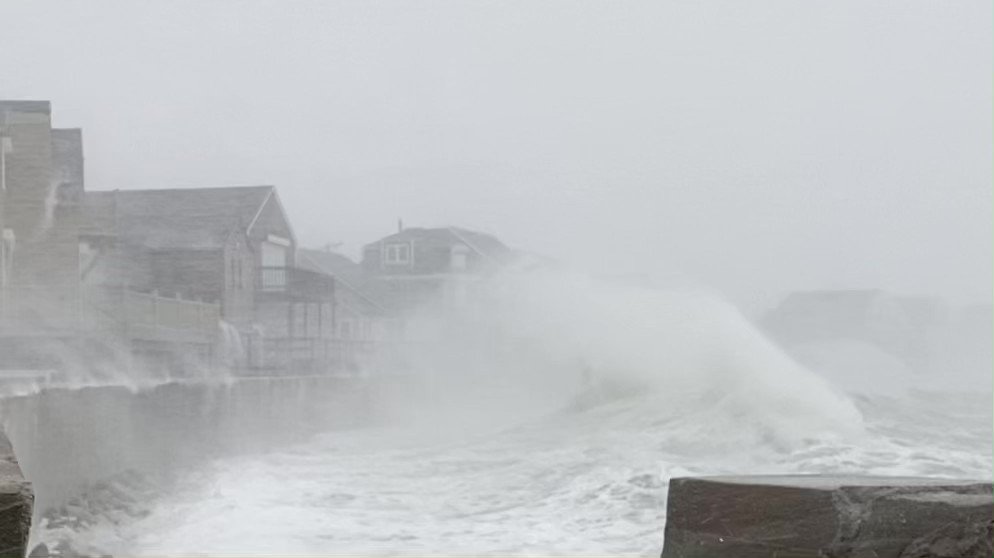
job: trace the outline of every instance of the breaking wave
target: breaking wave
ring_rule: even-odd
[[[493,399],[499,384],[508,394],[491,410],[499,415],[512,403],[521,417],[529,417],[528,404],[541,409],[569,407],[579,398],[585,404],[632,396],[648,401],[658,415],[681,424],[673,441],[715,447],[763,445],[780,452],[827,436],[856,437],[864,432],[861,413],[849,398],[823,378],[800,366],[759,333],[735,308],[714,296],[698,292],[672,292],[598,282],[582,275],[555,273],[506,275],[482,287],[478,304],[443,313],[425,314],[414,320],[412,328],[422,333],[421,342],[407,354],[416,372],[430,378],[436,387],[433,408],[439,409],[439,401],[471,403],[477,414],[484,412],[479,400]]]

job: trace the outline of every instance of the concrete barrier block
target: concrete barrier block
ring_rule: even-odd
[[[34,498],[31,485],[23,476],[10,443],[5,435],[0,435],[0,557],[14,557],[23,558],[27,550]]]
[[[727,477],[675,478],[670,483],[663,558],[991,558],[992,554],[992,525],[994,521],[994,499],[990,482],[916,478],[814,476],[749,476]]]

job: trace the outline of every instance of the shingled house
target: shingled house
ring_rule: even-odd
[[[84,282],[129,292],[146,293],[183,302],[215,302],[220,304],[222,352],[240,368],[254,368],[262,372],[286,371],[303,372],[323,362],[322,340],[332,337],[334,280],[329,276],[295,267],[296,239],[275,189],[271,186],[237,187],[90,192],[86,194],[86,226],[83,232],[83,252],[86,256],[81,272]]]
[[[51,108],[47,101],[0,101],[0,300],[0,369],[5,380],[20,374],[42,373],[47,377],[58,374],[117,373],[131,366],[131,350],[145,343],[166,343],[200,360],[209,360],[217,334],[218,305],[209,303],[177,303],[157,296],[124,289],[110,290],[82,283],[81,274],[89,269],[90,246],[114,246],[113,227],[105,223],[89,223],[86,210],[82,135],[79,129],[52,129]],[[87,235],[101,228],[104,234]]]
[[[333,277],[295,266],[296,238],[273,186],[85,192],[82,135],[79,129],[52,129],[51,107],[47,101],[0,101],[0,377],[26,370],[56,370],[85,365],[100,373],[112,367],[121,372],[161,364],[171,374],[185,374],[200,365],[230,364],[240,371],[314,373],[334,368],[337,355],[330,345],[336,334]]]
[[[512,251],[499,240],[491,235],[454,227],[439,228],[407,228],[365,246],[363,252],[362,267],[365,274],[373,280],[381,294],[384,306],[394,314],[403,314],[429,302],[441,302],[445,305],[459,305],[465,301],[481,278],[504,266],[512,256]]]

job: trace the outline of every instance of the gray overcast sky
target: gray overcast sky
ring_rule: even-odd
[[[548,254],[596,271],[679,277],[720,289],[746,307],[793,288],[880,287],[909,293],[942,293],[958,301],[991,300],[992,281],[992,2],[850,1],[446,2],[4,0],[0,6],[0,98],[51,99],[57,126],[85,128],[88,189],[275,183],[303,244],[342,242],[347,252],[394,230],[398,216],[409,226],[461,225],[494,233],[511,245]]]

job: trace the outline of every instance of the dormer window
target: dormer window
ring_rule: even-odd
[[[408,264],[410,261],[410,245],[406,243],[395,243],[391,244],[387,244],[384,248],[384,262],[388,265],[397,265]]]

